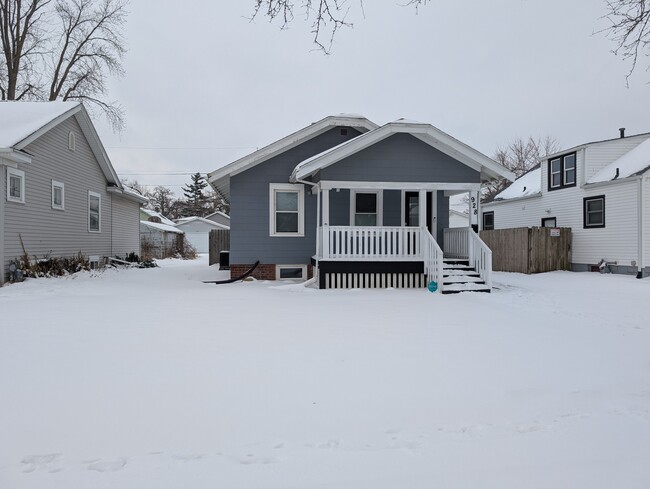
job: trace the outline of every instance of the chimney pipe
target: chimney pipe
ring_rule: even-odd
[[[624,138],[625,136],[625,128],[619,128],[620,138]]]

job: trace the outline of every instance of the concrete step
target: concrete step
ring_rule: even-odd
[[[443,277],[443,284],[460,283],[480,283],[484,284],[485,283],[479,276],[463,275],[453,275],[455,276]]]
[[[455,283],[451,284],[447,284],[443,285],[442,294],[448,294],[464,292],[491,292],[491,289],[483,283],[484,284],[476,283]]]

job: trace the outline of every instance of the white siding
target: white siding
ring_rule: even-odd
[[[609,261],[614,261],[623,266],[631,266],[632,262],[638,260],[637,246],[638,240],[637,212],[638,184],[636,180],[618,182],[613,184],[585,189],[578,186],[548,192],[547,165],[542,164],[542,195],[533,198],[483,204],[483,211],[494,211],[495,229],[520,227],[541,226],[541,218],[556,217],[557,227],[572,227],[572,263],[577,264],[596,264],[603,258]],[[583,229],[583,198],[605,194],[605,228]],[[584,152],[578,151],[578,179],[583,168],[582,163]]]
[[[647,139],[649,135],[645,135],[621,138],[591,145],[586,148],[587,154],[587,165],[585,171],[584,180],[577,181],[583,183],[594,175],[600,170],[634,148]]]
[[[81,252],[87,255],[110,256],[112,252],[112,214],[111,195],[106,190],[106,180],[75,118],[70,117],[26,147],[25,151],[33,156],[30,164],[19,164],[19,168],[25,172],[26,203],[5,202],[5,263],[23,253],[19,236],[21,236],[29,256],[42,257],[48,255],[56,257],[71,256]],[[101,233],[88,232],[88,191],[96,192],[101,195]],[[65,186],[65,210],[52,209],[51,202],[52,180],[63,182]],[[76,151],[68,150],[68,135],[71,130],[76,134]],[[4,194],[2,198],[6,200],[6,188]]]

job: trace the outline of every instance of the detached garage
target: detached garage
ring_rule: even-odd
[[[209,253],[209,232],[212,230],[227,230],[229,227],[198,216],[176,219],[175,227],[184,232],[186,241],[194,247],[198,253]]]

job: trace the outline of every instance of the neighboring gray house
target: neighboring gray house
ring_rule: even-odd
[[[143,259],[156,258],[164,258],[173,254],[183,247],[184,232],[176,228],[175,223],[158,212],[153,210],[142,208],[140,211],[140,239],[141,243],[140,254]]]
[[[124,188],[115,172],[85,108],[78,102],[6,102],[0,102],[0,187],[3,191],[0,200],[0,283],[7,279],[9,262],[24,253],[21,238],[27,254],[41,258],[45,256],[60,257],[73,256],[80,252],[99,261],[111,256],[128,254],[139,250],[139,207],[147,200]]]
[[[197,253],[209,253],[209,232],[212,230],[228,230],[229,226],[220,224],[206,218],[195,216],[175,220],[175,226],[185,233],[185,239],[196,249]]]
[[[450,230],[448,226],[449,195],[470,192],[476,199],[482,183],[493,178],[515,179],[511,173],[493,160],[428,124],[399,120],[380,127],[360,115],[341,115],[327,117],[209,174],[208,182],[231,202],[230,266],[232,275],[237,276],[259,260],[255,275],[261,279],[307,278],[315,273],[320,287],[401,287],[435,285],[444,291],[491,288],[491,252],[469,227]],[[463,268],[475,269],[475,277],[461,277],[459,270],[449,271],[443,261],[444,256],[470,260]]]
[[[230,227],[230,216],[221,211],[217,211],[213,213],[206,216],[204,217],[207,219],[222,225]]]
[[[483,205],[482,219],[484,229],[498,229],[536,226],[572,228],[571,258],[573,271],[598,270],[602,261],[609,263],[610,271],[635,274],[639,277],[650,275],[650,133],[626,136],[622,129],[619,138],[588,143],[545,156],[537,167],[524,175],[496,196],[492,202]]]

